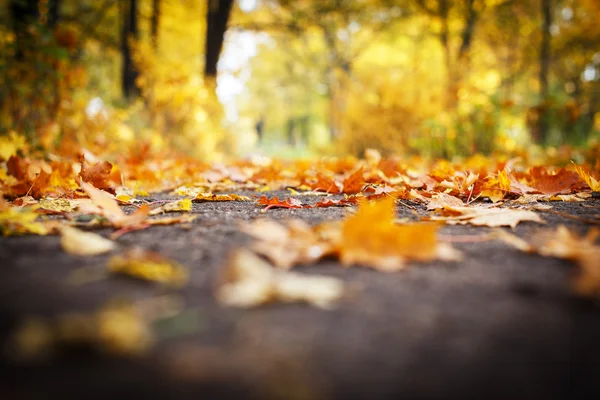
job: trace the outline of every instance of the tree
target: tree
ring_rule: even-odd
[[[549,74],[551,62],[551,37],[552,15],[552,0],[540,0],[541,10],[541,38],[539,56],[539,108],[537,126],[532,136],[536,142],[543,144],[547,144],[548,140],[550,124],[549,123],[548,101],[549,89]]]
[[[122,5],[122,19],[121,44],[122,66],[122,88],[123,96],[128,100],[139,93],[135,83],[138,73],[132,59],[132,55],[131,40],[138,39],[139,32],[138,29],[138,21],[137,10],[138,4],[137,0],[125,0]]]
[[[221,51],[223,46],[224,38],[231,12],[233,0],[208,0],[206,16],[205,60],[204,69],[204,77],[209,81],[215,81],[217,74],[217,65]]]
[[[158,48],[159,33],[160,21],[160,8],[161,4],[160,0],[152,0],[152,12],[150,24],[151,24],[151,39],[153,47],[156,49]]]
[[[24,58],[26,49],[32,40],[28,27],[38,19],[39,15],[38,5],[36,0],[11,0],[10,5],[10,10],[13,26],[13,30],[16,40],[16,47],[15,58],[20,61]]]

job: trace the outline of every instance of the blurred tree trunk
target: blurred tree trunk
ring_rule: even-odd
[[[160,0],[153,0],[152,3],[151,27],[151,38],[154,49],[158,48],[159,33],[160,21],[160,12],[161,14],[160,8],[161,4]]]
[[[132,59],[131,44],[130,40],[138,38],[137,9],[138,5],[137,0],[124,0],[122,6],[122,20],[121,43],[122,65],[122,91],[125,98],[130,99],[138,94],[138,90],[135,83],[138,73]]]
[[[204,69],[204,76],[207,81],[215,82],[217,74],[217,65],[221,51],[223,46],[224,38],[233,3],[233,0],[208,0],[206,18],[205,62]]]
[[[552,0],[541,0],[542,28],[542,37],[540,50],[539,89],[539,101],[540,101],[538,118],[536,130],[532,136],[535,141],[543,145],[548,144],[549,128],[549,114],[548,105],[549,83],[549,75],[551,60],[551,36],[552,14]]]
[[[61,0],[49,0],[48,3],[48,18],[47,16],[48,25],[50,28],[54,28],[59,23],[60,19],[60,12]]]
[[[13,30],[16,40],[16,47],[15,58],[18,60],[24,60],[26,49],[29,45],[32,39],[28,31],[28,26],[35,22],[39,16],[39,12],[37,0],[11,0],[9,5],[10,7],[10,13],[12,18]]]

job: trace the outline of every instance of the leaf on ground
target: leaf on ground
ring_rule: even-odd
[[[66,212],[72,212],[78,207],[78,203],[76,200],[72,200],[63,198],[41,198],[38,203],[41,209],[47,210],[59,213]]]
[[[489,175],[483,187],[481,194],[484,197],[488,197],[491,201],[495,203],[503,199],[507,193],[511,191],[511,182],[506,171],[501,171],[496,175]]]
[[[99,189],[103,189],[103,190],[111,188],[111,182],[109,181],[113,167],[111,163],[106,161],[100,162],[90,165],[86,162],[85,157],[82,161],[81,168],[79,175],[83,181],[88,183]]]
[[[300,200],[292,198],[285,199],[279,200],[276,196],[270,199],[266,196],[262,196],[257,200],[257,204],[266,206],[264,209],[265,211],[274,208],[303,208],[304,206]]]
[[[248,201],[251,199],[248,197],[235,194],[214,194],[211,192],[199,192],[192,201],[201,202],[205,201],[207,202],[214,201],[218,202],[223,201]]]
[[[188,282],[188,273],[187,269],[178,263],[163,256],[159,253],[150,251],[139,247],[135,247],[126,251],[122,254],[114,256],[108,261],[108,268],[110,272],[122,274],[145,280],[153,281],[176,286],[181,286]]]
[[[32,208],[22,208],[8,207],[0,210],[0,230],[4,236],[8,236],[28,234],[43,235],[49,234],[51,229],[45,224],[38,221],[39,214]]]
[[[356,194],[361,192],[365,184],[364,174],[362,165],[361,167],[345,179],[343,183],[343,193],[350,194]]]
[[[439,221],[443,221],[447,224],[452,225],[467,225],[495,227],[505,226],[509,226],[513,228],[521,222],[529,221],[539,223],[545,223],[538,214],[533,211],[502,208],[460,207],[445,206],[444,208],[438,211],[442,216],[429,217],[430,220]]]
[[[533,167],[530,173],[533,180],[531,185],[540,192],[544,194],[551,195],[562,193],[570,191],[573,185],[577,184],[579,178],[577,174],[564,168],[556,173],[551,173],[548,168],[538,167]]]
[[[332,308],[338,300],[342,297],[344,289],[343,282],[336,278],[321,276],[308,276],[274,269],[271,265],[249,250],[239,249],[232,255],[226,268],[224,283],[220,285],[217,294],[218,301],[226,306],[241,307],[255,307],[266,303],[280,301],[286,303],[303,302],[324,309]]]
[[[116,227],[129,227],[139,225],[147,219],[150,209],[146,204],[142,206],[132,214],[128,215],[123,212],[114,196],[107,192],[96,188],[92,185],[82,181],[80,183],[83,190],[87,193],[90,198],[102,211],[104,216]]]
[[[441,192],[432,196],[430,200],[427,205],[427,210],[434,210],[443,208],[449,206],[460,207],[465,205],[463,201],[456,197],[442,192]]]
[[[310,227],[306,222],[296,219],[287,221],[283,224],[269,219],[259,219],[249,223],[245,223],[240,226],[241,231],[256,239],[251,245],[252,250],[266,257],[276,266],[282,268],[290,268],[294,265],[313,262],[318,260],[332,252],[332,245],[321,237],[318,230]]]
[[[312,190],[316,190],[332,194],[338,194],[342,193],[342,189],[338,183],[332,179],[322,174],[318,173],[316,177],[316,181],[310,184],[309,185]]]
[[[61,239],[61,246],[67,253],[82,256],[90,256],[102,254],[109,252],[116,248],[116,243],[95,233],[83,231],[69,226],[65,226],[60,229]]]
[[[359,199],[356,197],[347,197],[349,198],[344,198],[336,200],[326,198],[319,201],[311,207],[317,208],[338,207],[349,206],[358,204]]]
[[[593,192],[600,192],[600,182],[596,179],[589,173],[580,166],[578,165],[574,165],[575,170],[576,172],[579,176],[590,188]]]
[[[185,199],[173,201],[166,203],[161,206],[151,210],[149,215],[156,215],[169,212],[187,212],[191,211],[192,205],[192,200],[188,198]]]
[[[432,224],[423,224],[399,225],[395,223],[395,204],[393,198],[377,202],[368,202],[361,204],[357,212],[343,221],[341,231],[339,257],[343,265],[360,264],[365,265],[381,271],[389,272],[403,269],[407,261],[429,261],[437,259],[448,260],[454,260],[459,259],[459,253],[448,244],[438,242],[436,235],[439,226]]]

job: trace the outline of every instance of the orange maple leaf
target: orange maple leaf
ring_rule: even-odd
[[[262,196],[257,200],[257,204],[267,206],[263,209],[266,210],[273,208],[302,208],[304,207],[303,203],[299,200],[292,198],[279,200],[276,196],[271,199],[267,198],[266,196]]]
[[[382,271],[394,271],[402,269],[408,260],[427,261],[438,258],[447,259],[457,258],[457,253],[447,245],[438,243],[436,235],[439,227],[435,224],[422,224],[396,225],[395,220],[395,203],[392,197],[378,202],[365,202],[361,204],[356,214],[343,221],[340,248],[340,260],[344,265],[359,264],[367,265]]]
[[[343,183],[343,192],[347,194],[353,194],[360,193],[365,184],[364,174],[362,165],[360,168],[345,179]]]

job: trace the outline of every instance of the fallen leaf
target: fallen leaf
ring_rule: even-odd
[[[543,194],[549,195],[553,195],[565,192],[566,191],[570,191],[572,186],[576,184],[579,180],[578,175],[574,172],[563,169],[556,173],[549,172],[548,168],[540,167],[533,167],[530,172],[532,182],[531,184],[535,189]]]
[[[321,276],[308,276],[274,269],[270,264],[248,250],[241,249],[234,252],[228,263],[224,282],[220,286],[217,293],[217,298],[219,302],[227,306],[240,307],[253,307],[267,303],[280,301],[285,303],[304,302],[317,307],[326,309],[331,308],[343,295],[343,282],[336,278]]]
[[[447,224],[454,225],[464,225],[469,224],[477,226],[485,226],[492,227],[509,226],[513,228],[521,222],[528,221],[539,223],[545,223],[538,214],[533,211],[501,208],[462,207],[445,206],[438,212],[443,216],[427,218],[436,221],[443,221]]]
[[[266,196],[262,196],[257,200],[257,204],[266,206],[264,209],[265,211],[274,208],[302,208],[304,207],[303,203],[299,200],[292,198],[285,199],[279,200],[276,196],[271,199],[267,198]]]
[[[576,172],[579,176],[590,188],[593,192],[600,192],[600,182],[592,176],[580,166],[578,165],[574,165],[575,170]]]
[[[46,210],[57,212],[73,212],[78,206],[78,202],[74,200],[71,200],[63,198],[41,198],[38,203],[40,208]]]
[[[349,198],[344,198],[337,200],[329,199],[325,199],[321,200],[313,205],[312,207],[317,208],[337,207],[344,206],[349,206],[358,204],[359,199],[356,197],[347,197]]]
[[[10,207],[0,211],[0,230],[4,236],[8,236],[28,234],[42,235],[46,235],[51,232],[47,225],[38,221],[39,214],[32,208],[18,208]]]
[[[135,247],[119,255],[113,256],[108,262],[108,268],[110,272],[128,275],[136,278],[168,284],[176,286],[181,286],[187,282],[188,278],[188,270],[178,263],[165,257],[158,253],[143,249],[144,248]]]
[[[106,161],[102,162],[98,162],[93,165],[89,165],[85,159],[83,158],[79,175],[83,181],[88,183],[99,189],[111,189],[111,184],[109,181],[113,167],[111,163]]]
[[[128,215],[123,212],[113,195],[105,191],[96,188],[92,185],[82,181],[80,183],[82,188],[88,195],[93,202],[103,211],[103,215],[115,226],[120,228],[134,226],[141,224],[148,216],[150,209],[146,204],[142,206],[132,214]]]
[[[349,194],[353,194],[360,193],[365,184],[363,168],[362,165],[360,168],[345,179],[343,183],[343,193]]]
[[[460,254],[447,244],[438,242],[436,237],[438,226],[434,224],[424,224],[396,225],[395,220],[395,204],[393,198],[377,202],[368,202],[362,203],[356,213],[342,222],[339,258],[343,265],[362,264],[386,272],[396,271],[404,268],[407,261],[430,261],[435,259],[450,260],[457,260]]]
[[[333,252],[332,244],[321,236],[319,230],[311,227],[304,221],[296,219],[287,221],[283,224],[269,219],[259,219],[249,223],[241,224],[240,230],[256,239],[251,245],[252,250],[266,257],[276,266],[282,268],[290,268],[295,265],[314,262]]]
[[[481,196],[488,197],[491,201],[495,203],[503,199],[507,193],[511,192],[511,182],[506,171],[501,171],[496,175],[490,175],[487,179],[481,192]]]
[[[441,192],[432,196],[430,200],[427,205],[427,210],[434,210],[442,208],[446,206],[450,206],[459,207],[464,206],[464,202],[458,198],[448,194]]]
[[[169,212],[187,212],[191,211],[192,203],[191,199],[187,198],[186,199],[178,200],[166,203],[161,206],[154,209],[150,211],[149,215],[156,215]]]
[[[216,202],[225,201],[248,201],[251,199],[248,197],[235,194],[214,194],[211,192],[199,192],[193,200],[198,202],[205,201],[218,201]]]
[[[60,229],[61,239],[61,246],[66,252],[74,255],[85,256],[90,256],[102,254],[112,251],[117,246],[114,242],[92,232],[86,232],[69,226],[65,226]]]

